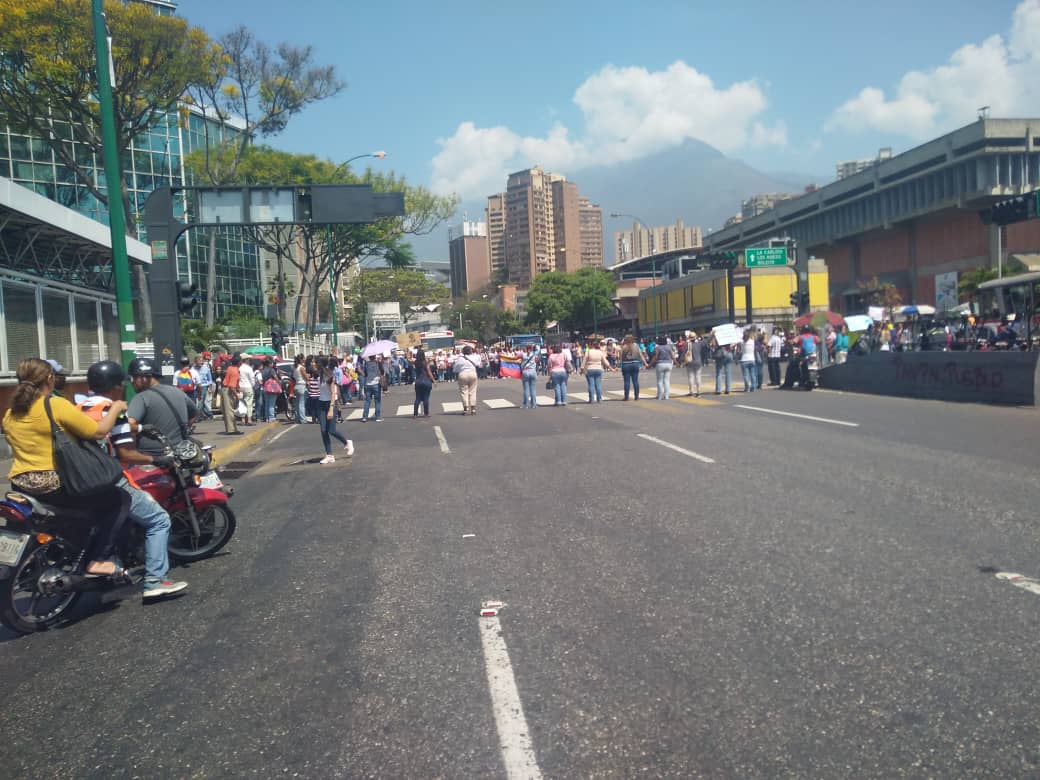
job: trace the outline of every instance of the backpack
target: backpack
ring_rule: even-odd
[[[179,371],[176,376],[176,387],[186,393],[193,393],[195,389],[195,385],[190,371]]]

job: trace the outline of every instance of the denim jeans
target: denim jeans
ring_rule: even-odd
[[[755,366],[755,390],[761,389],[763,377],[763,364],[756,361]]]
[[[165,578],[169,569],[168,551],[167,547],[171,524],[169,515],[155,499],[145,491],[132,487],[124,477],[117,485],[130,495],[130,519],[145,529],[145,577],[150,580],[160,580]]]
[[[732,361],[724,359],[715,361],[715,391],[718,395],[722,390],[722,379],[724,375],[725,392],[729,394],[731,387],[731,373]]]
[[[667,400],[670,392],[670,375],[673,367],[673,363],[660,363],[656,365],[657,393],[657,398]]]
[[[640,367],[638,363],[628,364],[622,362],[622,372],[624,383],[624,398],[628,400],[631,388],[634,393],[634,398],[638,400],[639,396],[639,377]]]
[[[301,391],[297,391],[295,395],[295,412],[296,422],[301,424],[306,422],[306,399],[307,397],[305,388]]]
[[[755,364],[752,362],[741,362],[741,370],[744,383],[744,392],[752,392],[755,388]]]
[[[417,416],[421,406],[425,416],[429,416],[429,401],[432,388],[432,384],[423,384],[417,383],[414,385],[415,399],[413,407],[413,416]]]
[[[586,377],[588,388],[589,402],[592,403],[593,401],[602,402],[602,383],[603,371],[599,369],[586,370]]]
[[[212,385],[199,385],[199,398],[198,405],[200,413],[203,417],[212,417],[212,412],[209,399]]]
[[[567,380],[567,374],[565,370],[553,370],[551,373],[551,380],[553,384],[555,405],[566,405]]]
[[[538,380],[537,372],[532,371],[522,373],[523,397],[522,408],[535,408],[537,404],[536,387]]]
[[[375,415],[376,419],[381,417],[381,386],[377,384],[375,385],[365,385],[365,398],[363,410],[363,415],[362,419],[368,419],[370,404],[374,399]]]
[[[331,405],[331,401],[319,401],[318,405],[320,428],[321,435],[326,455],[331,455],[331,439],[335,438],[341,442],[345,447],[348,441],[336,429],[336,425],[335,412],[330,419],[328,415]]]
[[[276,418],[276,400],[280,394],[263,391],[265,408],[264,409],[264,419],[268,421],[274,421]]]
[[[701,391],[701,377],[702,365],[691,363],[686,365],[687,375],[688,373],[689,393],[699,395]]]

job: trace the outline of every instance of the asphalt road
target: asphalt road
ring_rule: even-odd
[[[67,627],[26,638],[0,632],[0,696],[5,704],[0,764],[8,777],[658,777],[1040,777],[1040,670],[1032,653],[1040,622],[1040,595],[994,574],[1038,575],[1037,412],[816,392],[774,391],[662,401],[571,403],[565,408],[480,408],[475,418],[441,412],[443,402],[458,400],[449,386],[435,388],[431,420],[394,416],[412,389],[395,389],[384,403],[384,422],[340,426],[358,446],[355,458],[321,467],[317,426],[299,426],[237,458],[261,463],[237,482],[238,533],[224,555],[174,572],[193,586],[184,598],[144,608],[134,599],[98,612],[88,603]],[[479,398],[520,401],[519,382],[482,381]],[[497,618],[481,618],[481,603],[504,601]]]

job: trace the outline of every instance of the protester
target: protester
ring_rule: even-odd
[[[247,359],[242,361],[239,367],[239,390],[240,398],[245,407],[244,418],[244,425],[249,426],[254,424],[256,418],[255,409],[255,371],[249,360]]]
[[[304,359],[302,355],[297,355],[294,359],[293,375],[294,379],[295,411],[295,423],[302,424],[306,422],[306,414],[305,407],[307,395],[307,389],[308,375],[304,366]]]
[[[599,339],[593,339],[584,357],[584,365],[582,370],[586,377],[588,387],[589,403],[602,403],[602,381],[603,375],[609,368],[606,354],[600,347]]]
[[[669,400],[670,390],[670,377],[674,362],[674,347],[668,341],[666,337],[657,338],[650,365],[656,369],[657,391],[656,400]]]
[[[269,357],[264,360],[260,376],[261,387],[263,394],[263,422],[276,422],[276,403],[283,390],[273,359]]]
[[[849,336],[848,327],[842,324],[835,338],[835,360],[837,364],[842,364],[846,362],[849,350]]]
[[[571,364],[563,350],[559,344],[554,344],[548,359],[550,379],[554,392],[554,406],[567,405],[567,379]]]
[[[336,431],[336,404],[339,393],[339,386],[335,381],[334,372],[329,362],[325,360],[324,365],[319,364],[321,369],[318,405],[318,413],[321,435],[326,456],[318,462],[324,465],[334,463],[335,458],[331,450],[331,439],[334,438],[343,444],[346,457],[351,457],[354,453],[354,446],[352,441],[346,438]]]
[[[198,378],[196,398],[196,404],[202,417],[206,419],[212,419],[213,415],[210,406],[210,393],[214,383],[212,372],[209,361],[208,352],[196,357],[194,370]]]
[[[363,372],[365,396],[362,420],[363,424],[368,421],[370,405],[374,404],[375,422],[381,422],[381,406],[382,384],[385,374],[384,368],[381,360],[378,360],[376,355],[370,354],[363,367]]]
[[[641,349],[632,335],[628,334],[624,338],[622,346],[620,359],[624,385],[624,400],[629,401],[631,392],[635,401],[639,401],[639,372],[641,368],[647,367],[647,362]]]
[[[478,376],[482,363],[480,356],[476,354],[471,346],[466,345],[463,349],[461,354],[456,357],[453,364],[454,373],[459,386],[461,400],[463,405],[463,414],[475,415],[476,407]]]
[[[701,376],[703,365],[703,358],[702,354],[703,340],[695,331],[686,331],[686,349],[684,359],[684,363],[687,373],[689,388],[689,395],[699,398],[701,390]]]
[[[745,394],[746,393],[755,391],[755,342],[754,335],[751,329],[744,331],[744,339],[742,346],[740,362]]]
[[[307,378],[306,389],[307,394],[306,407],[307,416],[310,418],[312,423],[320,423],[318,407],[318,401],[320,394],[320,387],[321,381],[319,364],[315,358],[310,357],[307,362],[307,370],[306,374]]]
[[[420,347],[416,353],[413,366],[415,399],[413,407],[413,419],[418,418],[419,410],[422,406],[424,418],[430,418],[430,405],[429,400],[434,382],[433,373],[424,351]]]
[[[783,331],[779,329],[775,329],[769,339],[767,347],[767,365],[769,377],[769,386],[775,387],[780,385],[781,379],[780,363],[784,346]]]
[[[537,405],[536,384],[537,386],[539,356],[532,343],[528,342],[524,346],[524,351],[520,359],[520,365],[523,394],[522,408],[534,409]]]
[[[712,351],[712,356],[715,366],[715,395],[721,394],[724,381],[725,394],[730,394],[731,388],[731,374],[733,359],[733,353],[729,348],[719,344],[717,336],[713,333],[710,343],[710,347]]]
[[[194,399],[196,397],[197,381],[197,377],[192,371],[190,361],[187,357],[183,357],[180,361],[179,369],[175,376],[174,383],[175,387]]]

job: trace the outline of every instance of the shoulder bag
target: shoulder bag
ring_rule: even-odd
[[[122,478],[123,472],[119,462],[95,444],[68,435],[56,424],[51,410],[50,397],[43,400],[51,426],[53,441],[53,458],[62,488],[71,496],[82,497],[92,496],[111,488]]]

